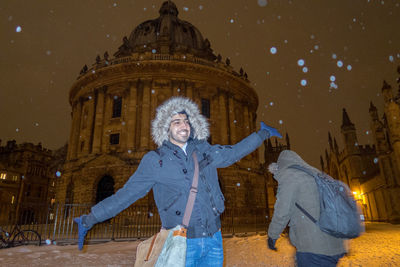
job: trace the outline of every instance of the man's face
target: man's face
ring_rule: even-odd
[[[190,134],[190,127],[188,119],[186,114],[177,114],[173,116],[172,117],[172,118],[169,130],[169,138],[170,142],[181,147],[186,143],[189,138]]]

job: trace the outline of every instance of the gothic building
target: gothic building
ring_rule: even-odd
[[[234,144],[260,127],[256,125],[257,95],[243,70],[235,71],[227,58],[224,63],[220,55],[216,56],[211,48],[210,41],[204,38],[198,29],[188,22],[178,18],[178,10],[173,2],[167,1],[161,5],[158,18],[146,21],[134,28],[129,37],[123,37],[123,43],[112,57],[106,52],[102,59],[99,55],[91,67],[84,66],[69,93],[69,100],[72,107],[72,122],[67,156],[62,176],[57,185],[57,201],[64,203],[88,203],[92,205],[107,197],[123,186],[128,179],[135,171],[144,154],[157,146],[151,141],[150,122],[154,118],[156,107],[171,96],[185,96],[194,100],[199,106],[203,115],[209,119],[211,136],[209,140],[210,144]],[[227,214],[231,211],[236,214],[235,219],[244,223],[255,214],[264,221],[267,213],[266,181],[257,150],[231,167],[219,170],[221,187],[226,198]],[[154,205],[151,193],[134,205]]]
[[[54,165],[55,159],[53,152],[42,147],[40,143],[37,145],[30,143],[16,144],[15,140],[8,141],[5,146],[1,146],[1,139],[0,141],[0,215],[0,223],[17,221],[23,223],[39,222],[43,219],[42,215],[43,207],[37,204],[49,204],[55,200],[55,169]]]
[[[367,145],[363,146],[358,143],[355,125],[351,121],[345,109],[343,109],[343,117],[341,129],[344,143],[344,149],[340,152],[335,138],[332,140],[330,133],[328,137],[329,143],[329,152],[325,149],[325,162],[321,159],[321,165],[322,169],[333,177],[343,181],[349,185],[359,203],[362,208],[366,220],[373,221],[384,221],[396,223],[400,223],[400,105],[400,79],[398,79],[399,85],[399,94],[394,96],[390,85],[384,82],[382,89],[382,94],[384,98],[384,107],[382,119],[379,119],[378,111],[371,101],[369,110],[371,130],[374,142],[373,146]],[[400,67],[398,71],[400,75]]]

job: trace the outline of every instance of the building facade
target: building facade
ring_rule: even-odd
[[[43,207],[37,204],[45,205],[50,204],[55,201],[55,177],[54,158],[53,151],[43,148],[41,144],[36,145],[29,143],[17,144],[15,140],[7,141],[6,146],[1,146],[0,140],[0,208],[1,206],[0,219],[1,223],[8,222],[31,223],[40,221]]]
[[[373,221],[382,221],[396,223],[400,223],[400,94],[394,96],[390,85],[385,82],[382,88],[382,94],[384,98],[384,107],[382,119],[379,119],[377,108],[371,103],[369,109],[371,130],[374,142],[373,146],[367,145],[363,146],[358,143],[355,125],[351,121],[345,109],[343,109],[343,119],[341,129],[344,145],[344,149],[340,151],[335,138],[333,140],[329,133],[329,152],[325,149],[325,161],[321,158],[321,165],[322,169],[333,177],[342,181],[349,185],[359,203],[362,208],[366,220]],[[400,67],[398,71],[400,75]]]
[[[106,51],[103,58],[97,56],[95,63],[90,67],[84,66],[77,80],[70,89],[69,100],[72,107],[72,122],[67,156],[62,175],[57,184],[57,201],[64,203],[84,203],[95,204],[120,189],[135,171],[143,155],[156,147],[151,138],[150,124],[155,115],[156,108],[164,101],[173,96],[183,96],[191,98],[198,104],[202,113],[209,120],[211,137],[208,141],[212,144],[234,144],[259,128],[256,124],[256,112],[258,104],[258,97],[243,70],[235,71],[227,58],[223,63],[221,55],[215,56],[208,40],[203,38],[198,29],[188,22],[178,19],[178,10],[173,2],[167,1],[161,5],[159,18],[146,21],[134,28],[129,37],[123,37],[123,43],[111,58]],[[266,180],[257,150],[231,167],[219,170],[221,188],[226,198],[227,211],[236,214],[234,219],[245,223],[255,215],[265,219],[267,212]],[[135,204],[154,207],[154,201],[151,193]]]

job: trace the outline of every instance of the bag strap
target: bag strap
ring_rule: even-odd
[[[296,202],[295,201],[295,206],[314,223],[317,224],[317,220],[301,206]],[[299,165],[295,165],[297,164],[287,167],[290,168],[291,168],[299,170],[305,172],[309,175],[313,177],[315,180],[314,174],[311,170]]]
[[[198,190],[198,188],[199,166],[197,156],[195,152],[193,152],[192,156],[194,160],[194,164],[195,166],[193,180],[192,185],[190,189],[189,195],[184,214],[183,219],[182,225],[186,228],[188,227],[191,215],[193,210],[194,204]]]

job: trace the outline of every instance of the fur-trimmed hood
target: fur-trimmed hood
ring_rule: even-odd
[[[169,140],[168,132],[170,125],[172,116],[184,111],[187,115],[191,128],[191,136],[195,139],[202,140],[206,140],[209,136],[209,125],[206,118],[201,114],[197,105],[197,104],[188,98],[182,97],[172,97],[166,101],[157,108],[155,118],[152,122],[151,128],[153,141],[160,147],[164,141]]]

